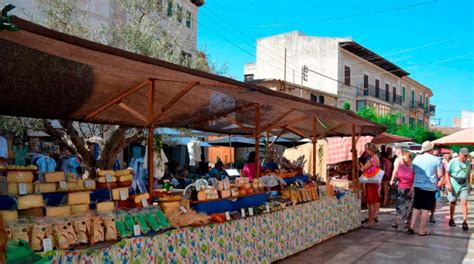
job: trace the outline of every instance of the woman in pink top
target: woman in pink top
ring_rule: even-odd
[[[396,216],[395,223],[391,226],[396,229],[398,228],[399,220],[401,219],[407,223],[409,222],[409,217],[411,209],[413,202],[414,191],[413,187],[414,177],[414,171],[412,167],[412,154],[409,152],[404,152],[401,161],[395,165],[394,172],[390,184],[393,185],[396,179],[398,182],[398,190],[396,210]]]
[[[249,178],[250,181],[252,181],[254,177],[255,179],[256,173],[256,167],[257,169],[255,162],[255,151],[254,153],[253,151],[249,153],[247,161],[243,168],[243,174],[244,176]]]

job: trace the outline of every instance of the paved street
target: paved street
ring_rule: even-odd
[[[436,215],[437,224],[429,224],[429,230],[432,235],[427,237],[420,237],[416,235],[408,235],[405,229],[396,232],[391,226],[394,216],[394,209],[383,209],[379,217],[380,222],[374,229],[360,228],[322,243],[296,255],[280,261],[282,263],[385,263],[474,263],[474,240],[472,234],[474,230],[474,198],[471,194],[469,205],[471,211],[468,218],[471,229],[467,232],[462,231],[461,227],[462,219],[461,209],[458,204],[456,219],[457,227],[448,227],[449,213],[449,206],[444,197],[439,203]],[[366,211],[362,216],[366,218]]]

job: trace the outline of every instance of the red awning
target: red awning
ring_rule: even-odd
[[[411,138],[390,134],[385,132],[380,134],[372,140],[372,143],[377,144],[383,144],[396,143],[407,142],[411,142],[412,140]]]

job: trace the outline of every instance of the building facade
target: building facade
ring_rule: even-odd
[[[461,112],[461,116],[455,117],[453,119],[453,127],[465,129],[463,128],[470,128],[474,127],[474,112],[470,111],[462,110]]]
[[[197,51],[197,24],[198,8],[204,4],[204,0],[159,0],[156,6],[156,18],[163,30],[167,35],[176,40],[180,47],[180,55],[183,61],[191,61],[192,58],[199,55]],[[104,28],[111,28],[118,21],[123,21],[126,15],[126,11],[119,0],[78,0],[74,2],[75,7],[86,17],[84,24],[88,29],[93,30]],[[48,7],[48,0],[20,0],[13,3],[17,8],[12,11],[12,14],[34,22],[44,24],[46,18],[44,16],[44,9]],[[0,6],[4,6],[13,1],[0,0]],[[158,37],[162,32],[156,32]]]
[[[356,111],[368,106],[373,107],[379,115],[391,112],[400,113],[400,123],[428,126],[430,116],[434,114],[434,106],[430,104],[430,98],[433,94],[431,90],[408,76],[408,72],[349,38],[341,38],[308,36],[298,31],[257,39],[256,62],[244,65],[245,81],[259,80],[278,79],[296,86],[305,87],[316,93],[322,93],[336,99],[336,106],[342,108],[345,104],[349,104],[351,110]],[[307,71],[303,71],[303,67],[307,67]]]

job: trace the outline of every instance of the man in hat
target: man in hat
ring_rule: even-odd
[[[414,193],[415,191],[413,206],[413,212],[411,224],[408,233],[413,234],[418,218],[420,218],[420,224],[418,234],[420,236],[425,236],[430,234],[426,231],[426,226],[428,221],[430,212],[434,208],[436,203],[435,196],[437,189],[438,178],[443,175],[442,165],[440,159],[433,155],[434,145],[431,141],[425,141],[421,147],[422,154],[416,156],[416,157],[413,161],[413,166],[415,175],[414,180]]]
[[[467,202],[469,193],[471,191],[469,174],[471,170],[471,166],[467,158],[469,152],[467,148],[461,148],[458,157],[451,160],[448,165],[445,182],[448,192],[448,199],[450,203],[450,215],[449,226],[455,226],[454,217],[455,207],[458,199],[461,200],[461,204],[463,216],[463,221],[462,226],[463,230],[468,230],[467,218],[468,212],[468,204]]]

